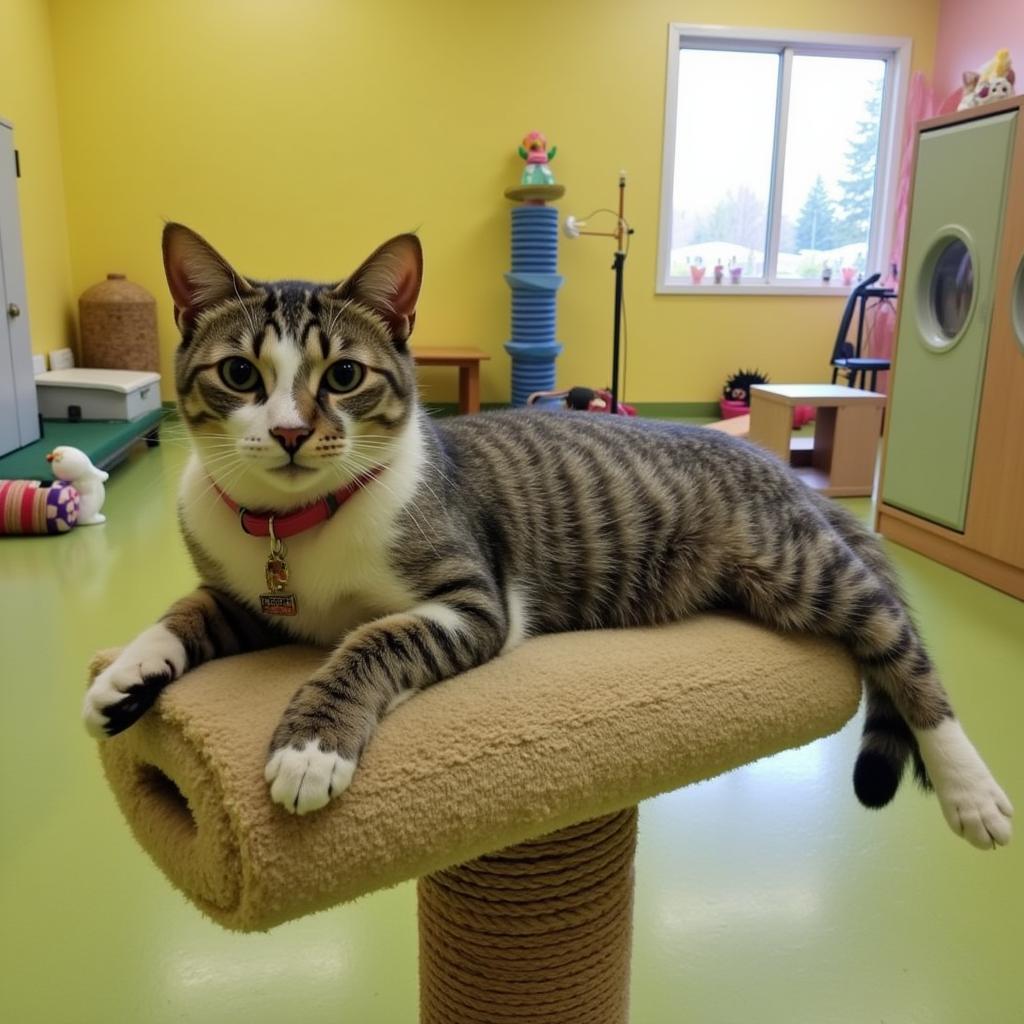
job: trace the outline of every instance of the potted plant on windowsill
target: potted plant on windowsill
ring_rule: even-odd
[[[692,282],[695,286],[701,284],[706,270],[702,258],[698,256],[691,262],[689,262],[689,268]]]

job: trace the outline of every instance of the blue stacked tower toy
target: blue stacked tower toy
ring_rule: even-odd
[[[563,348],[555,339],[556,315],[556,293],[564,279],[557,272],[558,211],[551,206],[524,205],[512,209],[511,256],[511,271],[504,276],[512,291],[511,338],[504,346],[512,359],[512,405],[523,406],[532,392],[553,390],[555,386],[555,360]]]

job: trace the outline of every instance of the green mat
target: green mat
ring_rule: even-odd
[[[129,447],[158,426],[169,415],[169,410],[157,409],[133,421],[89,421],[43,420],[44,435],[40,440],[0,458],[0,479],[30,479],[50,483],[54,478],[45,455],[58,445],[69,445],[79,448],[89,456],[94,465],[106,469],[121,459]]]

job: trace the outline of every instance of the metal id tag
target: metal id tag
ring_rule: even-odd
[[[286,591],[289,578],[289,572],[286,560],[287,551],[283,541],[275,535],[272,516],[269,524],[271,540],[271,551],[266,563],[265,572],[267,592],[259,594],[261,609],[265,614],[279,616],[293,616],[297,614],[297,603],[294,595]]]

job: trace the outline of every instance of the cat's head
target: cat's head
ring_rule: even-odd
[[[201,237],[183,225],[167,224],[163,236],[164,265],[181,335],[175,366],[179,410],[209,476],[226,492],[247,506],[282,511],[316,499],[375,467],[389,463],[416,409],[414,363],[408,348],[422,276],[422,251],[415,235],[400,235],[383,244],[349,277],[337,284],[319,284],[293,281],[261,282],[242,276]]]

